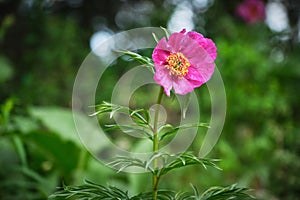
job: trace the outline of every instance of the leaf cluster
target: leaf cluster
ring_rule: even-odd
[[[121,190],[117,188],[112,186],[106,187],[93,183],[89,181],[85,181],[85,184],[78,186],[64,186],[62,190],[56,192],[50,196],[49,195],[49,199],[67,199],[88,200],[104,200],[102,199],[111,200],[129,200],[128,193]]]
[[[127,191],[124,191],[116,187],[112,186],[105,187],[101,185],[93,183],[89,181],[85,181],[84,185],[76,186],[65,186],[60,190],[51,195],[49,199],[57,200],[62,199],[92,200],[152,200],[152,192],[146,192],[130,197]],[[205,191],[200,195],[196,187],[192,185],[194,192],[177,192],[169,190],[158,190],[158,199],[161,200],[230,200],[248,200],[253,198],[249,193],[249,189],[237,187],[236,185],[232,185],[227,187],[212,187]]]
[[[105,125],[107,131],[116,130],[121,130],[127,133],[134,131],[142,135],[151,140],[153,140],[153,134],[152,134],[154,130],[151,121],[149,111],[144,109],[131,109],[127,107],[110,103],[103,101],[102,103],[96,106],[96,112],[90,115],[91,116],[101,115],[102,114],[109,113],[111,119],[116,113],[119,113],[127,115],[132,119],[133,123],[125,125],[113,124]],[[195,127],[202,127],[209,128],[208,124],[204,123],[197,124],[187,124],[179,126],[174,126],[170,124],[166,124],[159,127],[158,132],[159,137],[158,140],[161,141],[166,138],[174,135],[180,130],[187,129]]]
[[[154,64],[152,59],[146,56],[143,56],[137,53],[131,51],[125,50],[116,50],[117,53],[121,53],[125,55],[130,57],[132,59],[139,62],[147,67],[154,73]]]
[[[153,154],[150,158],[146,160],[142,160],[137,158],[119,157],[115,160],[110,163],[111,166],[119,168],[119,172],[124,170],[125,169],[133,166],[138,167],[144,168],[146,170],[144,171],[149,171],[153,174],[159,177],[160,177],[175,169],[177,169],[185,166],[194,165],[201,165],[206,169],[208,165],[217,169],[222,170],[214,163],[219,160],[213,159],[201,158],[197,157],[191,152],[187,152],[175,154],[171,154],[159,152]],[[161,166],[157,169],[153,167],[154,160],[155,161],[159,161]]]
[[[121,113],[127,115],[132,119],[133,123],[134,124],[124,125],[114,124],[106,125],[107,131],[112,130],[121,129],[126,131],[132,131],[136,130],[140,133],[150,138],[151,136],[150,131],[151,133],[152,127],[150,124],[150,115],[148,111],[149,110],[142,109],[138,109],[134,110],[127,107],[110,103],[104,101],[100,104],[96,106],[96,112],[90,115],[91,116],[101,115],[102,114],[109,113],[111,119],[116,113]]]

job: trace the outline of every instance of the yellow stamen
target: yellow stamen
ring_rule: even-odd
[[[188,69],[190,65],[189,61],[188,60],[183,54],[178,52],[179,53],[171,53],[166,59],[167,63],[168,64],[164,66],[170,70],[170,75],[175,75],[179,77],[183,77],[188,73]]]

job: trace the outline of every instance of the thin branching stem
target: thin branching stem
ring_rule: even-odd
[[[158,123],[159,111],[163,95],[163,87],[161,87],[159,93],[157,101],[157,104],[155,110],[153,128],[153,152],[156,153],[158,152],[159,148],[158,131]],[[152,186],[153,192],[153,199],[156,200],[157,200],[157,195],[159,178],[157,174],[154,173],[153,176],[153,188]],[[153,164],[154,170],[158,167],[158,163],[157,159],[154,159]]]

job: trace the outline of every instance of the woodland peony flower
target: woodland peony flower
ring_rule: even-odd
[[[216,59],[217,55],[216,51],[217,49],[213,41],[196,32],[188,32],[187,34],[185,28],[180,32],[171,34],[168,41],[164,38],[159,41],[153,52],[152,56],[155,66],[154,80],[164,88],[164,92],[170,97],[170,90],[173,88],[176,94],[184,95],[194,90],[195,88],[200,86],[209,80],[213,73],[215,67],[214,60]]]
[[[237,6],[236,10],[236,14],[240,17],[245,21],[250,24],[252,24],[259,21],[263,21],[265,18],[265,5],[263,1],[259,0],[245,0]]]

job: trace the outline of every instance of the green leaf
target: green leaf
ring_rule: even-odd
[[[171,171],[172,170],[180,168],[185,166],[192,165],[202,165],[206,170],[207,166],[209,166],[213,167],[219,170],[221,170],[215,163],[216,161],[220,161],[219,160],[213,159],[199,158],[195,156],[190,152],[183,152],[185,153],[181,153],[173,155],[164,154],[163,156],[167,156],[167,158],[163,167],[157,171],[157,175],[160,176],[161,176]]]
[[[23,166],[27,166],[27,162],[26,153],[23,143],[23,142],[19,135],[13,134],[12,136],[12,140],[16,149],[17,152],[20,158],[21,162]]]
[[[97,111],[94,113],[90,114],[90,116],[94,116],[106,113],[112,113],[113,112],[114,114],[117,110],[124,109],[126,108],[115,104],[112,104],[104,101],[100,104],[95,106],[95,107]],[[111,114],[109,115],[112,116]]]
[[[167,38],[168,40],[170,35],[169,31],[165,28],[161,26],[160,28],[163,30]]]
[[[53,193],[53,188],[56,187],[57,181],[57,177],[55,174],[49,175],[46,176],[48,177],[44,177],[39,174],[31,169],[27,167],[22,167],[17,169],[27,176],[26,177],[30,178],[31,182],[35,184],[34,187],[35,189],[39,189],[42,193],[49,195],[52,191]]]
[[[153,34],[152,32],[153,37],[157,44],[159,41],[159,40],[154,32]]]
[[[150,119],[148,110],[143,109],[139,109],[133,110],[127,107],[119,105],[113,104],[104,101],[100,104],[95,106],[96,110],[97,111],[89,116],[93,116],[102,114],[109,113],[111,117],[117,113],[120,113],[125,114],[132,118],[132,119],[136,124],[138,126],[146,128],[152,129],[152,128],[149,122]]]
[[[200,196],[199,200],[229,200],[227,199],[234,200],[241,200],[254,199],[254,197],[249,194],[249,191],[251,191],[247,188],[243,188],[237,187],[235,184],[227,187],[212,187],[207,190]]]
[[[15,100],[13,98],[9,98],[11,99],[6,100],[4,104],[2,105],[1,106],[0,125],[5,125],[9,120],[10,114],[15,104]]]
[[[146,65],[152,68],[152,70],[154,65],[152,59],[148,57],[140,55],[140,54],[130,51],[126,50],[116,50],[116,52],[124,54],[141,63],[142,64]]]
[[[35,131],[30,133],[26,135],[26,141],[39,152],[46,156],[47,158],[51,159],[60,171],[61,172],[66,175],[72,176],[72,175],[78,164],[78,156],[81,150],[76,144],[70,141],[63,140],[56,134],[52,132],[39,131]]]
[[[154,169],[150,167],[152,166],[147,165],[147,161],[136,158],[132,158],[120,156],[113,161],[108,164],[110,166],[115,167],[119,169],[118,172],[120,172],[127,168],[132,167],[139,167],[145,169],[145,171],[151,171],[149,172],[154,173]]]
[[[130,115],[131,117],[135,117],[139,119],[143,122],[147,122],[148,123],[150,119],[150,115],[148,110],[142,109],[138,109],[136,110],[130,110]]]
[[[99,200],[103,199],[108,200],[153,200],[153,192],[143,192],[139,194],[132,197],[128,197],[128,192],[121,190],[116,187],[111,186],[105,187],[101,185],[93,183],[89,181],[85,181],[84,185],[76,186],[65,186],[58,191],[51,195],[50,195],[49,199],[70,199],[70,198],[82,200]],[[207,190],[200,196],[199,196],[197,187],[193,186],[194,194],[186,192],[177,192],[169,190],[158,190],[158,199],[161,200],[230,200],[245,200],[253,198],[249,193],[248,195],[249,189],[236,187],[236,184],[228,187],[213,187]]]
[[[88,130],[88,133],[93,132],[98,132],[98,126],[95,126],[90,120],[90,118],[83,113],[78,111],[73,111],[70,109],[55,107],[31,107],[29,110],[29,114],[38,120],[51,132],[67,142],[71,141],[76,144],[80,148],[84,148],[78,134],[76,126],[78,127],[85,127],[86,130]],[[99,141],[95,140],[89,140],[89,145],[98,148],[104,148],[99,145]],[[76,125],[74,120],[73,115],[76,115]]]
[[[121,190],[115,187],[111,186],[106,187],[87,181],[82,185],[78,186],[65,186],[60,190],[49,196],[49,199],[68,199],[74,197],[72,198],[83,200],[99,200],[103,199],[108,200],[129,200],[128,193]]]
[[[201,127],[210,128],[208,124],[204,123],[199,123],[201,124],[186,124],[181,126],[175,127],[171,126],[173,125],[167,124],[159,128],[159,141],[161,141],[166,137],[171,136],[177,133],[178,130],[183,129],[187,129],[197,127]]]
[[[176,192],[168,190],[159,190],[158,193],[158,199],[163,200],[246,200],[254,198],[249,194],[249,189],[236,187],[236,185],[234,185],[227,187],[213,187],[207,190],[200,196],[198,190],[195,186],[191,185],[194,191],[194,195],[188,192]],[[131,200],[152,200],[152,192],[145,192],[131,198]]]
[[[174,191],[166,190],[159,190],[158,193],[157,198],[160,200],[177,200],[177,198],[175,198],[176,194]],[[145,193],[141,193],[131,198],[130,200],[153,200],[153,193],[151,192],[143,192]]]
[[[32,131],[39,129],[39,125],[41,125],[35,120],[34,120],[30,117],[26,117],[18,115],[16,117],[16,115],[12,117],[12,120],[15,126],[15,128],[23,134],[26,134],[31,132]]]
[[[195,188],[197,187],[192,184],[190,184],[194,192],[195,199],[199,199],[199,192],[197,188]]]
[[[40,120],[43,124],[45,126],[51,131],[55,132],[58,135],[63,139],[67,141],[71,141],[78,145],[77,146],[81,147],[82,145],[78,136],[73,117],[72,110],[55,107],[31,107],[29,110],[30,115]]]
[[[0,56],[0,83],[3,83],[7,81],[13,77],[14,72],[13,67],[10,62],[6,57]]]
[[[215,159],[211,159],[199,158],[195,156],[190,152],[186,152],[177,154],[171,154],[159,152],[152,154],[152,156],[147,160],[143,160],[136,158],[122,157],[124,156],[117,157],[116,159],[109,163],[110,166],[115,167],[119,169],[118,172],[120,172],[127,168],[132,167],[138,167],[142,168],[146,171],[150,171],[151,173],[155,174],[160,177],[161,176],[165,174],[174,169],[175,169],[190,165],[202,165],[206,170],[207,166],[211,166],[219,170],[221,170],[215,163],[215,162],[220,160]],[[155,160],[159,160],[162,161],[162,165],[160,169],[155,169],[152,167]]]
[[[151,140],[152,140],[152,136],[149,132],[149,129],[142,127],[136,126],[135,124],[131,125],[121,125],[115,124],[111,124],[109,125],[105,125],[106,129],[105,129],[106,131],[117,130],[121,130],[125,133],[132,133],[132,132],[140,134]]]

